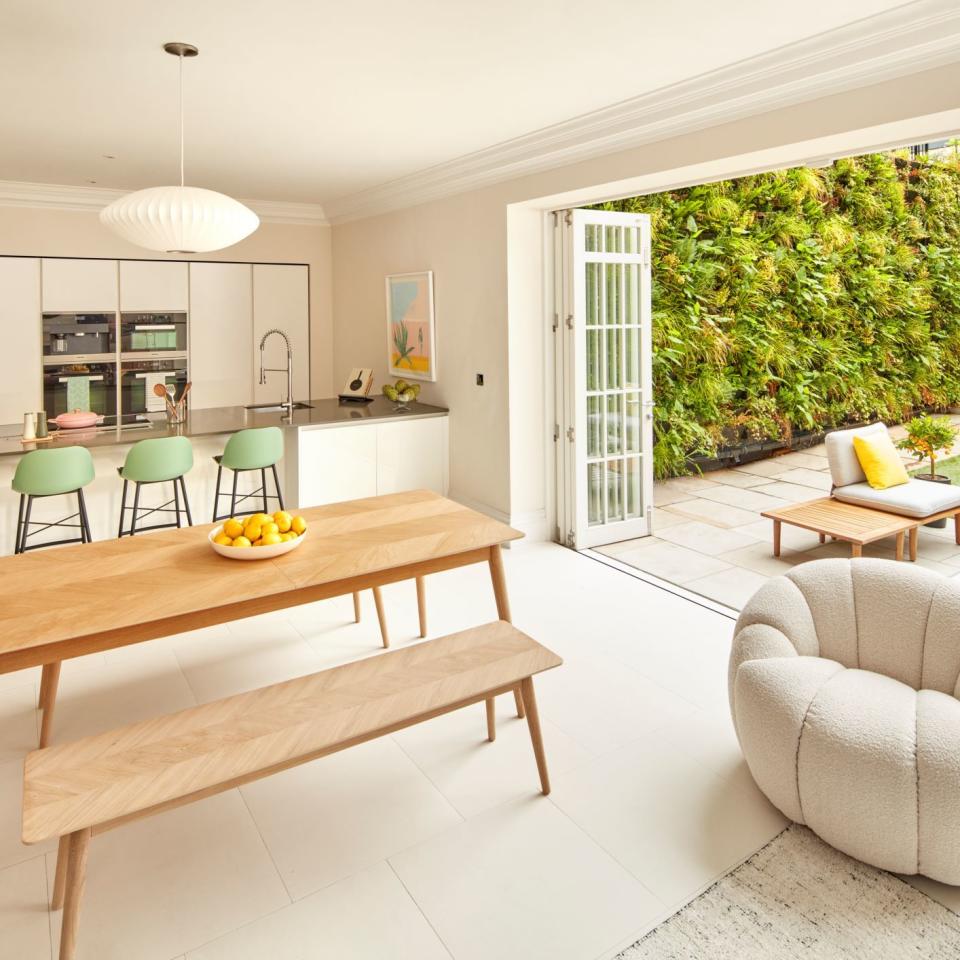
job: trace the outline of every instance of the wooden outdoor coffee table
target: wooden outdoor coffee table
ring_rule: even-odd
[[[892,536],[896,536],[896,560],[904,559],[904,535],[909,532],[909,559],[915,562],[917,554],[918,527],[931,518],[911,518],[842,502],[832,498],[826,497],[764,512],[762,516],[773,520],[773,555],[780,557],[781,525],[785,523],[818,533],[822,544],[828,536],[851,544],[852,557],[860,557],[864,545]]]

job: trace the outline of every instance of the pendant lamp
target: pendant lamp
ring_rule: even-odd
[[[253,211],[233,198],[218,192],[184,185],[183,60],[198,56],[198,47],[186,43],[170,42],[162,47],[167,53],[178,57],[180,86],[179,108],[180,124],[180,185],[153,187],[137,191],[118,198],[100,212],[100,222],[128,241],[142,248],[170,253],[204,253],[229,247],[253,233],[259,225],[259,219]]]

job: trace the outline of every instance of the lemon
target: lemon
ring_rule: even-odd
[[[280,533],[278,525],[272,521],[264,523],[261,529],[263,535]]]
[[[261,541],[261,545],[266,546],[279,544],[282,542],[281,535],[277,532],[270,532],[264,534]]]
[[[277,525],[280,533],[287,533],[291,528],[293,517],[287,512],[282,510],[274,513],[272,518]]]
[[[297,535],[292,531],[288,531],[280,534],[281,540],[285,542],[296,539]]]
[[[269,515],[264,513],[255,513],[249,518],[248,523],[254,523],[261,526],[267,522],[271,522],[273,518]]]
[[[231,545],[234,547],[251,547],[251,541],[245,536],[241,535],[233,540]]]
[[[223,525],[223,534],[232,539],[241,536],[243,532],[243,527],[237,519],[233,518],[229,518]]]
[[[265,545],[262,538],[260,538],[255,541],[252,544],[253,547],[260,547]]]
[[[297,515],[292,518],[291,528],[296,534],[300,535],[304,533],[307,527],[305,519],[301,516]]]
[[[262,530],[260,525],[252,520],[250,520],[244,528],[243,535],[253,543],[253,542],[261,538]]]
[[[214,538],[214,542],[220,545],[225,546],[231,546],[233,543],[233,538],[223,533],[221,533]]]

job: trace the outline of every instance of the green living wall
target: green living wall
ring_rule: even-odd
[[[653,234],[653,364],[656,402],[655,467],[658,477],[688,472],[692,457],[708,456],[750,440],[790,440],[793,434],[877,417],[898,422],[916,408],[942,408],[960,402],[960,161],[913,159],[898,153],[842,159],[825,169],[796,168],[604,204],[600,208],[650,214]]]

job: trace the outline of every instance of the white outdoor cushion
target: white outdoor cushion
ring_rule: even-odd
[[[960,486],[939,483],[912,478],[906,483],[881,490],[875,489],[865,482],[855,483],[833,489],[833,497],[847,503],[868,507],[904,516],[921,518],[956,507],[960,509]]]
[[[766,583],[744,608],[737,625],[730,658],[729,691],[734,724],[746,760],[757,785],[784,814],[808,827],[841,851],[881,868],[907,874],[919,873],[956,886],[960,880],[960,583],[914,565],[874,559],[830,559],[805,563]]]
[[[869,426],[831,432],[825,438],[825,445],[833,484],[838,487],[865,482],[866,477],[857,457],[853,443],[853,437],[888,432],[884,423],[876,423]]]

